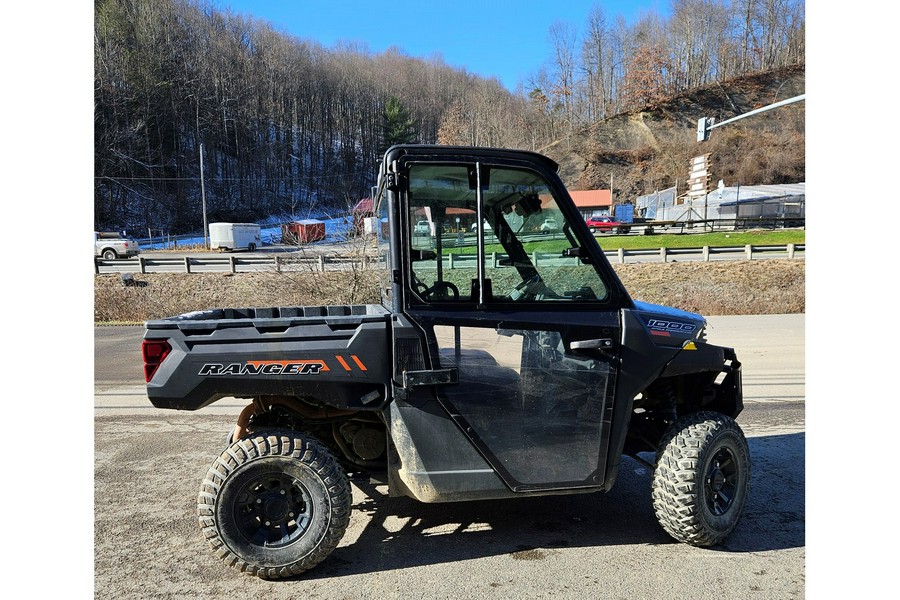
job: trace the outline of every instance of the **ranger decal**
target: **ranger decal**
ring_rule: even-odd
[[[214,363],[206,363],[202,367],[198,375],[316,375],[324,371],[329,371],[328,366],[321,360],[295,360],[291,361],[269,360],[260,360],[258,361],[248,361],[244,363],[232,363],[228,364]]]

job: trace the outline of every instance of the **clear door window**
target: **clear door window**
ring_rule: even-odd
[[[550,185],[536,172],[524,169],[479,165],[434,165],[411,165],[408,195],[408,215],[412,278],[415,293],[426,302],[478,300],[478,244],[483,242],[485,300],[495,302],[590,302],[606,300],[610,291],[573,232],[573,223],[581,216],[569,217],[563,213]],[[482,193],[481,218],[479,222],[476,187],[480,177]],[[584,243],[596,243],[591,237]]]
[[[435,326],[434,331],[438,345],[441,366],[459,368],[459,385],[442,387],[441,391],[513,479],[524,484],[541,485],[553,482],[575,482],[587,480],[598,468],[603,407],[609,380],[609,364],[605,361],[565,354],[560,332],[528,329],[512,330],[462,326],[458,332],[449,326]]]

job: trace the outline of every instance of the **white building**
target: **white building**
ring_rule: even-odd
[[[805,217],[805,182],[791,184],[744,186],[725,186],[720,182],[719,186],[705,196],[690,198],[684,195],[676,196],[676,187],[637,197],[636,216],[657,221],[691,222],[710,220],[732,221],[735,227],[770,226],[801,226]]]

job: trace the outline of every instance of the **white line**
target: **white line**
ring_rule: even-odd
[[[493,469],[478,469],[476,470],[459,470],[437,471],[409,471],[410,474],[415,475],[437,475],[460,474],[490,473],[494,473]]]

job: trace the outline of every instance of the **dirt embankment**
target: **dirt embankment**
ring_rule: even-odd
[[[290,273],[265,273],[133,274],[135,285],[125,286],[120,275],[95,275],[94,322],[136,322],[210,308],[231,307],[316,305],[378,302],[378,272],[369,270],[360,272]],[[700,263],[635,264],[615,265],[616,271],[633,298],[710,315],[792,314],[805,312],[805,260],[761,260]]]

